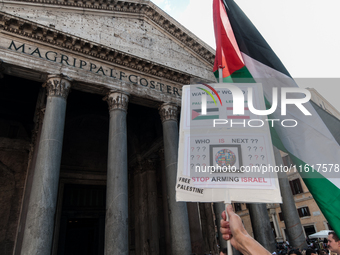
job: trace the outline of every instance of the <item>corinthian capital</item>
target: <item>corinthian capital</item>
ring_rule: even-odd
[[[115,91],[113,92],[109,92],[105,98],[103,99],[108,102],[110,112],[112,110],[120,110],[127,111],[129,99],[129,95],[127,93]]]
[[[42,86],[47,88],[47,95],[50,96],[56,96],[63,97],[66,99],[70,90],[71,86],[71,79],[63,75],[48,75],[47,80],[45,84]]]
[[[165,103],[159,107],[159,113],[161,117],[162,122],[169,120],[178,121],[177,119],[178,113],[178,108],[175,104],[169,103]]]

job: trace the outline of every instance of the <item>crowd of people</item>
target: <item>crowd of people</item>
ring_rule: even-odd
[[[227,211],[229,217],[229,221],[226,220],[226,212],[222,213],[221,227],[220,231],[224,240],[230,240],[232,246],[243,254],[246,255],[271,255],[271,253],[268,251],[260,244],[254,239],[250,236],[244,228],[242,222],[240,218],[233,210],[232,206],[228,204]],[[330,232],[327,239],[327,244],[325,240],[321,245],[316,242],[307,240],[309,245],[308,249],[301,251],[299,249],[295,249],[290,246],[289,243],[285,243],[277,247],[279,254],[284,255],[324,255],[328,254],[328,250],[333,253],[340,255],[340,241],[338,237],[334,232]],[[278,254],[276,252],[272,254]]]
[[[311,240],[307,239],[308,249],[304,249],[302,250],[296,249],[290,245],[289,246],[289,242],[279,243],[276,244],[276,248],[278,252],[274,254],[280,255],[293,254],[290,252],[295,252],[297,251],[301,253],[299,254],[306,255],[324,255],[328,254],[328,252],[327,239],[326,239],[322,242],[318,242],[315,240]]]
[[[294,248],[290,248],[286,250],[280,250],[278,254],[287,255],[326,255],[328,254],[328,250],[324,249],[314,250],[316,249],[309,248],[301,250],[299,249]],[[272,253],[275,254],[277,253]]]

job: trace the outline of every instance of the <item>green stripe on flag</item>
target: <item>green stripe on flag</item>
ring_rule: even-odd
[[[195,120],[199,120],[214,119],[219,119],[219,115],[202,115],[200,116],[199,116],[193,119],[195,122]]]
[[[229,77],[224,77],[223,79],[223,83],[233,83],[233,81],[231,77],[232,76],[227,76]],[[219,70],[218,70],[214,72],[214,74],[218,82],[219,82]]]
[[[290,157],[297,166],[302,166],[296,170],[298,170],[306,185],[323,214],[339,237],[340,231],[340,225],[337,223],[340,222],[340,189],[334,185],[334,184],[300,159],[289,153]],[[300,172],[300,169],[304,171]]]
[[[233,80],[239,82],[237,83],[242,83],[244,79],[247,82],[249,82],[249,79],[253,80],[255,83],[255,79],[254,81],[253,78],[246,66],[245,66],[231,74],[231,76]]]
[[[337,235],[339,236],[340,232],[340,226],[337,224],[340,220],[340,189],[314,169],[288,151],[283,144],[276,131],[275,128],[270,126],[271,137],[273,145],[280,150],[289,154],[294,163],[297,167],[296,169],[302,178],[309,191],[312,195],[317,204],[325,217],[333,228]],[[266,109],[270,109],[271,105],[265,96],[265,101]]]
[[[246,66],[243,66],[242,68],[234,72],[234,73],[227,77],[224,77],[223,80],[224,83],[255,83],[255,81],[249,71]],[[214,72],[215,78],[216,76],[217,82],[219,79],[219,72],[218,70]]]

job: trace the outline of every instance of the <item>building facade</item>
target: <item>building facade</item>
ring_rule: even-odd
[[[178,117],[181,101],[181,89],[183,85],[202,81],[215,82],[212,72],[215,51],[151,2],[146,0],[111,1],[63,0],[55,1],[43,0],[14,1],[0,0],[0,6],[0,184],[0,254],[181,254],[217,252],[214,217],[211,204],[185,203],[176,203],[174,194],[175,188],[178,139]]]

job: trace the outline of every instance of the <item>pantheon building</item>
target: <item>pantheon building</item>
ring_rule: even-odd
[[[179,117],[182,86],[200,81],[215,81],[212,71],[215,51],[149,0],[0,0],[0,216],[0,255],[92,255],[163,254],[184,255],[217,252],[217,222],[212,204],[180,203],[175,202],[175,189],[177,162]]]

